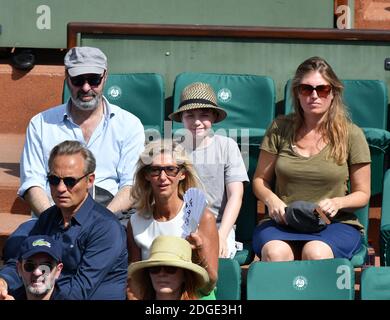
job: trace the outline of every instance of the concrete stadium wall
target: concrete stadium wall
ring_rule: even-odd
[[[66,48],[66,26],[68,22],[76,21],[91,22],[174,24],[238,25],[322,28],[333,28],[334,13],[333,6],[333,0],[239,0],[226,0],[222,1],[204,0],[117,0],[113,1],[99,0],[52,0],[44,2],[37,0],[0,0],[0,47],[62,48]]]

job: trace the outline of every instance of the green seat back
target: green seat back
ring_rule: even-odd
[[[244,192],[241,210],[236,222],[236,239],[243,243],[243,251],[237,251],[234,259],[238,261],[240,265],[245,265],[251,263],[254,257],[254,252],[252,248],[252,234],[257,222],[257,199],[253,193],[251,183],[246,183],[244,186]],[[248,149],[249,157],[243,154],[244,158],[247,157],[249,160],[248,176],[251,181],[256,168],[259,152],[259,144],[250,144],[246,145],[240,144],[241,152],[246,152]]]
[[[227,117],[223,121],[214,125],[215,129],[238,129],[249,128],[255,130],[267,128],[275,116],[275,92],[274,83],[271,78],[266,76],[252,75],[226,74],[194,73],[181,73],[175,78],[173,101],[173,110],[177,110],[180,103],[180,96],[183,89],[188,85],[194,82],[204,82],[210,84],[216,92],[219,105],[227,111]],[[174,122],[173,129],[182,128],[182,124]]]
[[[153,134],[153,131],[157,130],[156,134],[163,134],[163,129],[165,102],[165,91],[163,78],[160,74],[150,73],[131,73],[127,74],[109,74],[105,86],[103,93],[110,103],[114,104],[132,113],[140,119],[146,130],[149,130],[149,134]],[[63,102],[69,98],[70,94],[68,87],[64,84],[63,97]]]
[[[385,172],[383,185],[382,206],[381,218],[380,227],[380,256],[381,266],[386,266],[390,267],[390,169]]]
[[[354,254],[355,255],[351,258],[351,262],[354,267],[358,267],[364,265],[368,257],[368,243],[369,221],[369,205],[366,205],[366,206],[355,211],[355,215],[356,215],[360,223],[363,225],[365,232],[362,238],[362,246],[358,252]]]
[[[362,300],[390,300],[390,267],[369,267],[362,272],[361,279],[361,284],[360,291]]]
[[[388,96],[386,82],[379,80],[342,80],[344,87],[344,94],[343,99],[345,104],[348,108],[349,112],[354,123],[355,123],[364,130],[370,149],[372,161],[371,166],[371,191],[372,195],[382,192],[382,185],[385,163],[385,159],[384,155],[390,143],[390,133],[386,131],[387,127],[388,111]],[[285,114],[293,112],[293,103],[291,95],[291,80],[288,80],[285,89]],[[377,139],[379,134],[381,139]]]
[[[247,299],[250,300],[354,300],[354,268],[348,259],[335,258],[337,259],[314,260],[279,262],[253,262],[249,268],[247,278]]]
[[[235,260],[231,259],[219,258],[218,275],[218,279],[216,287],[216,300],[241,300],[241,269],[239,263]]]
[[[248,171],[248,175],[251,180],[256,167],[259,151],[259,145],[264,135],[265,131],[271,123],[275,116],[275,89],[274,82],[270,77],[255,75],[227,74],[195,73],[186,72],[178,75],[175,80],[173,98],[173,111],[177,110],[179,106],[181,93],[186,86],[194,82],[204,82],[210,84],[216,92],[219,106],[226,110],[227,116],[222,122],[216,123],[213,127],[217,134],[226,135],[236,139],[240,147]],[[257,210],[257,200],[253,194],[251,184],[247,183],[245,187],[242,207],[236,225],[236,239],[244,243],[244,251],[238,251],[235,258],[241,265],[250,263],[254,256],[251,244],[253,230],[256,224]],[[173,131],[184,127],[181,123],[173,122]]]
[[[363,270],[360,282],[360,298],[363,300],[390,300],[390,267],[371,267]]]

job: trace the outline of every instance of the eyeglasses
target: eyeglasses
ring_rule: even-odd
[[[23,270],[26,272],[32,272],[38,268],[42,273],[51,272],[55,266],[55,264],[48,262],[44,262],[37,264],[36,264],[31,261],[26,261],[23,265]]]
[[[69,177],[64,177],[62,178],[55,175],[48,175],[47,178],[50,185],[57,186],[60,184],[61,180],[62,180],[66,187],[71,188],[72,188],[82,179],[89,175],[91,173],[88,173],[79,178]]]
[[[160,176],[163,170],[166,174],[167,175],[172,177],[176,177],[179,172],[182,168],[181,166],[148,166],[147,170],[150,175],[154,177]]]
[[[165,273],[170,274],[175,274],[177,271],[178,267],[170,266],[156,266],[154,267],[149,267],[148,269],[149,273],[154,274],[159,274],[163,269]]]
[[[79,87],[83,86],[85,83],[86,81],[92,87],[94,87],[99,86],[102,81],[104,74],[102,75],[96,74],[93,74],[89,75],[81,75],[74,77],[69,77],[69,78],[71,82],[74,86]]]
[[[327,98],[332,89],[332,86],[330,85],[321,85],[314,87],[310,85],[306,84],[300,84],[298,87],[298,91],[301,95],[306,96],[310,96],[314,90],[318,93],[316,94],[321,98]]]

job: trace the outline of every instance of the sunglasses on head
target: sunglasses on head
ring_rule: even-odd
[[[306,84],[300,84],[298,87],[298,91],[301,95],[306,96],[310,96],[314,90],[316,91],[317,95],[321,98],[325,98],[328,96],[332,89],[332,86],[330,85],[321,85],[314,87],[310,85]]]
[[[149,267],[148,269],[149,273],[154,274],[159,274],[163,269],[165,273],[170,274],[175,274],[177,272],[178,268],[179,267],[169,266],[156,266],[152,267]]]
[[[74,86],[79,87],[83,86],[85,83],[86,81],[92,87],[94,87],[99,86],[102,81],[104,74],[103,75],[97,74],[92,74],[88,75],[81,75],[73,77],[69,77],[69,78],[71,82]]]
[[[62,178],[52,174],[47,176],[48,181],[50,185],[57,186],[60,184],[61,180],[62,180],[66,187],[70,188],[74,187],[77,183],[90,174],[91,173],[88,173],[79,178],[69,177],[64,177]]]
[[[162,171],[164,171],[166,175],[173,177],[176,177],[179,172],[182,168],[181,166],[148,166],[147,170],[150,175],[155,177],[161,175]]]
[[[44,262],[37,264],[36,264],[31,261],[26,261],[23,265],[23,270],[26,272],[32,272],[38,268],[39,268],[42,273],[51,272],[55,266],[55,264],[48,262]]]

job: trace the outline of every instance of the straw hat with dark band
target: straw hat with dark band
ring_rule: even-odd
[[[171,236],[158,236],[152,243],[150,250],[150,257],[146,260],[135,262],[130,265],[128,269],[128,275],[136,286],[142,286],[145,278],[144,274],[147,270],[147,268],[157,266],[170,266],[182,268],[193,272],[195,276],[197,287],[200,289],[204,287],[209,281],[209,277],[207,271],[200,266],[192,262],[192,250],[189,242],[182,238]]]
[[[211,109],[215,111],[217,115],[215,122],[219,122],[223,120],[227,115],[225,111],[220,107],[218,106],[217,101],[216,95],[211,85],[204,83],[200,82],[196,82],[189,85],[185,87],[181,95],[181,101],[178,110],[172,113],[168,117],[172,120],[178,122],[182,122],[181,115],[182,117],[182,112],[190,110],[205,108]]]

